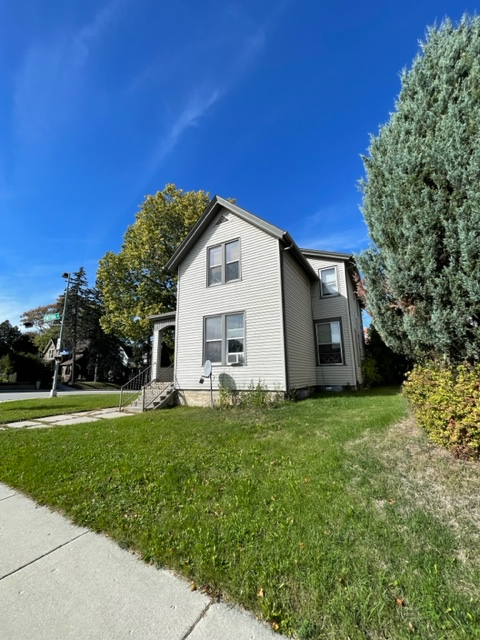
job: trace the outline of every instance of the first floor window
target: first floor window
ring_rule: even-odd
[[[316,323],[316,332],[318,356],[319,364],[343,364],[343,353],[341,331],[341,325],[339,320],[323,322]]]
[[[204,361],[209,360],[214,364],[244,364],[245,360],[245,338],[244,317],[244,313],[237,313],[206,317],[205,324]]]

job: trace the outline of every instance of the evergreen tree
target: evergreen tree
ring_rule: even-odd
[[[88,354],[87,371],[90,378],[96,381],[120,381],[124,377],[125,371],[125,366],[122,355],[124,354],[123,343],[121,339],[114,335],[105,333],[100,323],[101,318],[104,312],[104,306],[98,289],[92,289],[90,304],[88,312],[88,330],[86,334],[86,341],[88,345]]]
[[[390,347],[409,356],[442,356],[453,362],[465,359],[478,360],[480,353],[480,18],[464,17],[456,28],[448,19],[439,27],[430,28],[411,69],[402,73],[401,88],[395,111],[376,137],[372,137],[368,156],[364,158],[366,177],[361,183],[363,194],[363,212],[374,245],[359,257],[359,264],[364,274],[367,294],[367,305],[377,329]]]
[[[70,283],[65,310],[65,316],[63,320],[64,325],[62,341],[62,348],[70,352],[72,361],[72,373],[70,381],[74,385],[76,377],[76,360],[79,344],[80,344],[82,352],[85,349],[87,337],[89,332],[90,313],[89,312],[92,298],[92,292],[88,285],[86,273],[84,268],[80,267],[79,271],[72,274],[70,278]],[[61,296],[60,300],[62,309],[63,309],[64,296]]]

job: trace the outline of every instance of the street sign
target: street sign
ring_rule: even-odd
[[[43,320],[46,322],[51,322],[56,320],[60,320],[61,315],[57,312],[58,313],[52,313],[46,314],[43,316]]]

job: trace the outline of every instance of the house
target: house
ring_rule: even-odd
[[[152,379],[158,378],[167,364],[162,354],[162,338],[166,330],[175,327],[174,369],[173,378],[179,402],[188,405],[209,404],[209,385],[202,384],[205,361],[211,361],[214,393],[221,384],[240,391],[259,381],[267,388],[289,394],[301,390],[306,393],[315,388],[357,388],[362,384],[363,332],[360,302],[355,293],[355,282],[358,272],[352,255],[299,248],[287,232],[216,195],[165,267],[178,275],[177,311],[153,316]]]
[[[46,363],[50,362],[54,362],[57,357],[59,357],[59,353],[57,348],[57,344],[58,340],[50,339],[45,347],[42,352],[42,358]]]

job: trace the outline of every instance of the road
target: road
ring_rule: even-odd
[[[8,401],[44,398],[50,398],[50,390],[16,390],[18,391],[10,390],[0,390],[0,403]],[[120,390],[99,390],[95,391],[77,390],[58,390],[58,396],[80,395],[91,394],[118,394]]]

